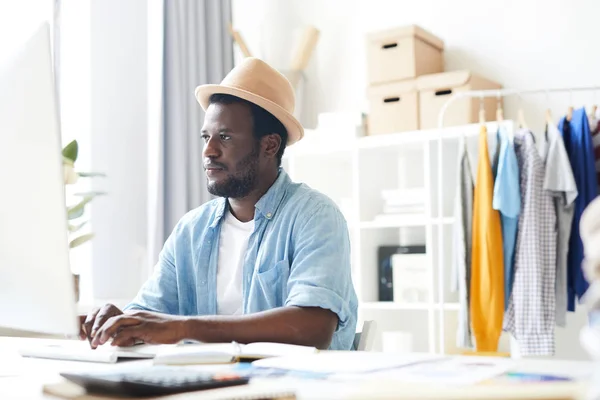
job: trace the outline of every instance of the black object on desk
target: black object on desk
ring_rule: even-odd
[[[139,397],[163,395],[248,384],[249,378],[230,372],[214,373],[178,367],[144,367],[136,370],[120,372],[60,373],[63,377],[85,388],[88,393],[111,394]]]
[[[379,295],[379,301],[394,301],[393,294],[393,280],[392,257],[395,254],[424,254],[426,251],[426,246],[422,245],[412,245],[410,246],[380,246],[378,249],[378,261]]]

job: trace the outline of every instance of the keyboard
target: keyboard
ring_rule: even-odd
[[[200,371],[178,367],[146,367],[135,370],[119,372],[60,373],[63,377],[85,388],[88,393],[125,395],[132,397],[155,396],[240,385],[248,384],[249,378],[231,372],[214,372]]]

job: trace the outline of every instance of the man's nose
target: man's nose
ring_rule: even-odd
[[[203,157],[208,158],[217,158],[221,155],[221,151],[217,138],[211,138],[213,137],[209,138],[207,142],[205,142],[203,150]]]

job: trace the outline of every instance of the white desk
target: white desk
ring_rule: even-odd
[[[18,348],[29,343],[38,343],[44,339],[0,338],[0,399],[47,400],[56,398],[42,394],[43,385],[63,381],[58,373],[71,370],[110,370],[116,368],[129,368],[146,365],[151,365],[152,361],[132,361],[116,365],[49,360],[20,357],[17,352]],[[392,382],[364,383],[366,382],[344,383],[301,381],[287,380],[285,386],[296,388],[299,399],[327,398],[332,399],[377,398],[381,399],[404,398],[430,398],[436,397],[451,398],[452,391],[442,387],[432,396],[432,388],[417,388]],[[578,378],[589,376],[592,366],[592,362],[545,360],[520,360],[518,364],[518,371],[565,375]],[[565,389],[564,384],[560,388],[564,393],[569,392],[571,388]],[[463,393],[458,398],[474,398]],[[573,390],[581,390],[581,386],[573,385]],[[281,381],[274,386],[282,386]],[[548,398],[544,396],[535,398]],[[536,394],[535,389],[531,394]]]

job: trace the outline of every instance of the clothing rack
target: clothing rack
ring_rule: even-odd
[[[588,87],[554,88],[542,89],[511,89],[511,88],[492,90],[466,91],[456,93],[450,98],[446,102],[442,107],[438,116],[438,128],[443,128],[443,124],[446,111],[449,106],[456,101],[463,98],[479,98],[494,97],[499,98],[511,96],[535,95],[544,94],[548,95],[551,93],[569,93],[585,91],[600,91],[600,86],[590,86]]]
[[[449,106],[459,99],[470,98],[479,98],[483,101],[484,98],[494,97],[498,99],[511,96],[537,95],[544,94],[548,97],[550,93],[569,93],[586,91],[590,92],[600,91],[600,86],[587,86],[583,87],[552,88],[540,89],[517,89],[509,88],[493,90],[480,90],[457,92],[452,95],[444,104],[441,109],[438,116],[438,128],[440,129],[437,140],[438,163],[437,168],[437,190],[438,235],[438,245],[440,249],[444,249],[444,225],[441,217],[443,214],[443,183],[441,178],[443,173],[443,155],[442,146],[444,137],[441,129],[443,128],[445,114]],[[445,354],[445,342],[444,344],[445,332],[444,287],[445,281],[444,271],[445,267],[444,262],[445,255],[443,251],[438,251],[438,289],[439,295],[438,299],[439,321],[441,332],[439,339],[439,353]],[[511,348],[514,341],[515,340],[511,340]]]

